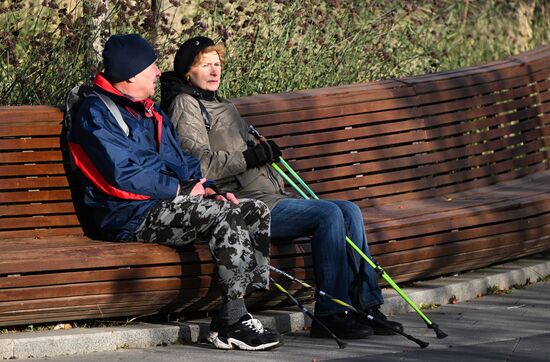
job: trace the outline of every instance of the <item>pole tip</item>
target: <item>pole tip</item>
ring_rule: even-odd
[[[422,349],[428,347],[429,343],[427,342],[421,341],[418,343],[419,345]]]
[[[433,329],[436,334],[436,336],[438,339],[442,339],[448,336],[448,335],[441,330],[438,326],[437,324],[433,323],[428,326],[428,327],[432,329]]]
[[[342,341],[338,341],[338,343],[339,349],[343,349],[346,348],[347,344],[347,343]]]

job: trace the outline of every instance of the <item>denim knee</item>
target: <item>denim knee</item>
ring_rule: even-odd
[[[318,209],[317,215],[317,219],[321,227],[325,223],[335,224],[343,222],[344,218],[344,214],[338,205],[330,201],[326,200],[318,200],[314,201],[317,205]]]
[[[363,220],[362,212],[360,208],[354,203],[350,201],[344,200],[340,200],[342,201],[337,201],[337,203],[342,211],[345,217],[347,216],[354,220]]]

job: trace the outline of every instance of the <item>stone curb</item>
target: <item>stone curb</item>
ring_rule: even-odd
[[[550,275],[550,253],[543,253],[521,259],[449,277],[445,277],[432,280],[415,282],[413,287],[402,289],[417,306],[435,304],[443,305],[451,303],[451,298],[459,302],[473,299],[481,295],[485,295],[488,289],[494,287],[501,289],[508,289],[513,286],[537,282],[538,278]],[[406,313],[414,310],[392,289],[385,287],[384,292],[385,302],[381,309],[384,313],[389,314]]]
[[[0,359],[14,359],[37,358],[115,350],[129,348],[145,348],[176,343],[195,343],[205,338],[208,331],[209,320],[204,319],[180,323],[158,325],[142,323],[138,325],[119,327],[97,328],[17,333],[0,335]],[[501,289],[507,289],[514,285],[522,285],[528,282],[536,282],[538,278],[550,275],[550,252],[454,276],[419,282],[412,287],[402,289],[417,306],[433,304],[447,305],[451,299],[463,301],[475,298],[479,295],[486,294],[488,288],[496,286]],[[276,329],[282,333],[301,331],[311,321],[295,308],[262,311],[254,314],[266,327]],[[387,288],[384,291],[385,303],[382,309],[386,314],[406,313],[412,310],[396,292]]]

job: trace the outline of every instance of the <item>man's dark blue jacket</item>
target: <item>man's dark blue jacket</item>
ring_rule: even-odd
[[[172,123],[169,119],[151,99],[135,101],[120,93],[99,73],[94,82],[94,90],[110,97],[118,107],[130,131],[128,136],[121,128],[113,115],[99,97],[91,96],[84,100],[71,127],[68,138],[70,150],[75,164],[85,177],[81,177],[85,191],[84,202],[93,212],[95,222],[103,237],[109,240],[130,241],[152,207],[162,200],[175,199],[180,182],[201,179],[200,162],[196,158],[183,152],[178,143]],[[211,185],[209,180],[205,186]]]

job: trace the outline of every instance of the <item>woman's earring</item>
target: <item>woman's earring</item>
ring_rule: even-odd
[[[190,76],[187,76],[186,78],[187,82],[190,82]]]

